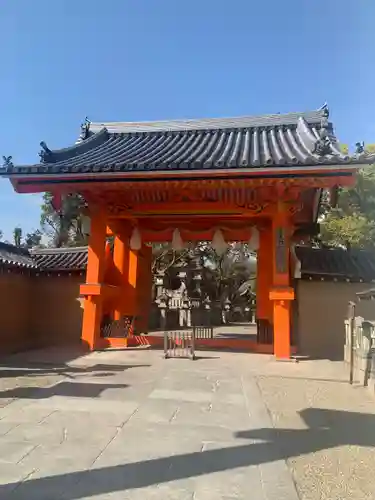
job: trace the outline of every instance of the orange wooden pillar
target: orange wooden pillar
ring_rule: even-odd
[[[256,296],[256,315],[258,322],[258,328],[262,328],[259,322],[265,322],[271,326],[273,319],[273,305],[269,298],[269,294],[273,279],[273,271],[272,262],[273,258],[272,247],[272,226],[270,225],[267,227],[261,229],[259,236],[259,249],[257,255],[257,279],[256,283],[257,287]],[[264,341],[261,337],[259,341]]]
[[[88,259],[86,277],[86,283],[82,285],[80,291],[82,296],[84,296],[84,309],[82,331],[82,343],[91,350],[95,349],[99,339],[102,316],[104,279],[105,263],[106,227],[106,222],[102,214],[96,213],[91,216],[91,232],[89,240],[88,253]]]
[[[140,251],[129,249],[128,277],[128,292],[126,295],[126,314],[135,317],[137,312],[136,306],[137,288],[137,280],[139,271],[140,261]]]
[[[139,333],[147,333],[148,331],[149,318],[152,304],[152,247],[144,246],[143,245],[141,253],[140,265],[138,267],[136,299],[136,317],[137,315],[136,328]]]
[[[122,232],[122,233],[116,235],[114,243],[114,254],[113,258],[114,262],[114,278],[115,284],[121,288],[121,292],[116,302],[114,310],[114,319],[119,320],[125,313],[124,302],[128,287],[129,263],[129,252],[128,235]]]
[[[106,238],[105,253],[104,276],[103,281],[104,285],[113,284],[114,265],[113,261],[113,257],[110,243]],[[107,297],[103,297],[103,301],[102,310],[103,317],[108,317],[108,316],[112,318],[112,305],[110,300],[108,300],[108,295]],[[108,230],[106,230],[106,235],[108,235]]]
[[[291,229],[288,214],[282,203],[279,203],[272,221],[273,259],[273,283],[270,292],[269,297],[273,304],[274,345],[274,353],[276,358],[281,359],[286,359],[290,358],[291,350],[291,302],[294,298],[294,291],[290,284],[290,274],[289,270],[290,256],[290,241]]]

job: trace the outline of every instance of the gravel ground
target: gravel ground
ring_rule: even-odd
[[[271,416],[275,431],[263,431],[269,438],[277,442],[288,465],[291,470],[301,499],[306,500],[362,500],[375,498],[375,400],[365,388],[350,386],[347,382],[347,372],[342,363],[323,361],[306,361],[293,365],[282,365],[277,369],[273,366],[273,373],[264,373],[256,377],[264,401]]]

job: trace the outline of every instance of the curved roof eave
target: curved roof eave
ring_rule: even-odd
[[[64,148],[52,150],[46,147],[45,143],[41,142],[42,150],[41,156],[44,163],[54,163],[70,159],[83,154],[97,147],[98,147],[108,139],[108,132],[106,128],[102,127],[101,129],[91,135],[86,139],[82,141],[78,142],[71,146]]]

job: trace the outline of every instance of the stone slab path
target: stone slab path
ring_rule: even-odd
[[[371,499],[375,490],[375,402],[365,390],[348,386],[343,364],[321,361],[305,361],[298,363],[279,363],[267,356],[233,353],[202,352],[202,357],[195,361],[180,359],[164,360],[159,351],[107,351],[67,360],[68,353],[49,350],[13,357],[0,366],[0,499],[18,500],[155,499],[231,500],[248,498],[263,500]]]

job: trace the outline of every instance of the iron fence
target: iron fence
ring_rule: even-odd
[[[195,326],[194,325],[193,330],[194,339],[213,339],[214,335],[213,334],[213,327],[211,326]]]

